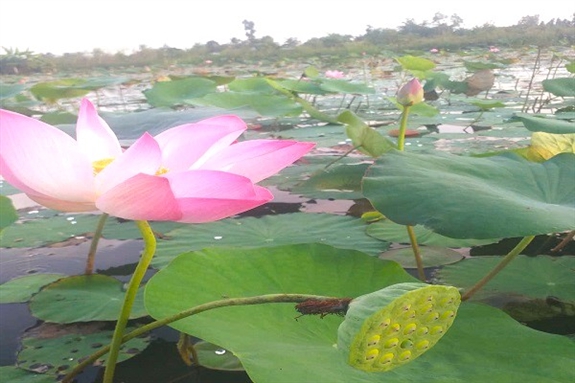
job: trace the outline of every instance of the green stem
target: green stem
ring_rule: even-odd
[[[402,151],[404,150],[405,142],[405,137],[407,126],[407,121],[410,109],[410,106],[404,106],[401,116],[400,122],[400,126],[397,145],[399,150]]]
[[[275,303],[296,303],[306,301],[312,299],[326,299],[324,300],[338,299],[334,297],[303,294],[269,294],[259,296],[239,298],[229,298],[205,303],[153,322],[138,328],[122,337],[120,344],[130,340],[155,329],[190,316],[203,312],[223,307],[245,305],[251,305]],[[68,383],[84,369],[92,364],[98,359],[110,351],[112,345],[107,345],[94,353],[80,363],[69,373],[63,378],[62,383]]]
[[[131,311],[134,301],[142,280],[155,253],[156,247],[156,240],[152,230],[147,221],[137,221],[135,222],[142,234],[144,241],[144,249],[140,260],[128,285],[122,308],[114,332],[110,348],[110,353],[107,360],[104,374],[103,383],[112,383],[114,373],[123,336]]]
[[[502,259],[498,265],[494,268],[471,288],[462,295],[462,301],[468,300],[470,298],[479,290],[492,279],[504,268],[518,255],[525,249],[534,238],[536,236],[526,236]]]
[[[414,231],[412,226],[406,226],[407,231],[410,241],[412,249],[416,262],[419,280],[426,281],[421,254],[419,246],[417,242],[417,238]]]
[[[105,213],[103,213],[100,218],[97,225],[96,230],[92,239],[89,250],[85,270],[85,275],[90,275],[93,273],[95,258],[96,253],[99,241],[102,236],[103,229],[106,221],[109,215]]]
[[[415,233],[412,226],[406,226],[407,231],[415,259],[419,277],[421,281],[426,281],[423,264],[419,247]],[[407,128],[407,123],[408,117],[410,110],[410,106],[404,106],[401,116],[400,122],[400,126],[397,145],[400,151],[404,151],[405,143],[405,136]]]

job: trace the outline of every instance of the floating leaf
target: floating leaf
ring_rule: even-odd
[[[307,81],[295,80],[283,80],[275,82],[287,90],[299,93],[309,94],[324,95],[328,93],[328,92],[322,89],[318,84],[311,82]]]
[[[555,134],[570,134],[575,133],[575,123],[559,120],[549,119],[540,117],[536,117],[525,114],[517,114],[516,117],[519,118],[527,129],[533,132],[538,132],[538,131]]]
[[[20,84],[10,84],[0,83],[0,100],[13,97],[17,95],[23,91],[26,87],[24,85]]]
[[[368,163],[350,164],[336,165],[329,168],[320,170],[311,175],[310,178],[300,183],[290,190],[292,193],[299,194],[312,198],[325,199],[333,198],[334,199],[359,199],[363,197],[361,190],[361,180],[368,166]]]
[[[0,285],[0,304],[7,303],[21,303],[26,302],[43,287],[59,279],[66,277],[66,275],[60,274],[34,274],[15,278]]]
[[[367,85],[359,83],[353,83],[346,80],[332,79],[323,79],[320,85],[320,88],[326,91],[331,92],[346,94],[365,94],[363,95],[375,94],[375,90]]]
[[[536,383],[569,381],[575,372],[571,356],[575,351],[575,343],[562,336],[548,334],[526,328],[495,308],[469,303],[461,305],[455,321],[449,331],[434,348],[409,364],[385,373],[366,373],[348,365],[337,348],[337,330],[344,318],[331,314],[325,317],[307,316],[294,319],[297,314],[293,305],[283,303],[238,307],[228,307],[202,313],[173,323],[174,328],[221,346],[238,356],[253,382],[290,383],[294,382],[373,383],[427,382],[432,383],[457,382],[483,383],[487,381]],[[314,244],[249,250],[233,249],[208,249],[179,256],[169,266],[152,277],[146,288],[146,306],[153,317],[162,318],[203,303],[228,297],[243,297],[263,294],[295,292],[353,298],[397,283],[414,281],[396,263],[382,261],[354,251],[337,249],[324,245]],[[182,294],[182,286],[192,293]]]
[[[454,263],[460,261],[463,257],[463,255],[451,249],[443,247],[421,246],[419,248],[424,267],[434,267]],[[414,269],[418,267],[411,247],[388,250],[380,255],[381,259],[394,261],[406,268]]]
[[[532,298],[539,298],[544,299],[550,296],[566,301],[575,302],[575,290],[572,285],[575,278],[575,256],[563,256],[559,257],[541,256],[534,257],[521,255],[500,272],[481,290],[474,297],[479,297],[500,294],[522,295]],[[497,256],[481,256],[466,259],[461,262],[444,267],[437,272],[437,276],[442,283],[447,283],[467,290],[497,265],[503,257]]]
[[[111,342],[112,336],[112,331],[103,331],[93,324],[69,329],[61,328],[62,335],[54,337],[25,337],[22,341],[22,349],[18,352],[17,364],[20,368],[54,377],[62,377],[73,369],[80,361]],[[148,335],[140,338],[135,338],[127,342],[120,347],[118,362],[126,360],[138,354],[148,346],[150,340]],[[105,365],[107,356],[105,355],[94,362],[98,365]],[[135,329],[127,328],[126,333]]]
[[[517,156],[496,156],[484,158],[464,157],[445,153],[423,154],[392,151],[379,158],[367,172],[363,182],[363,192],[377,210],[396,223],[413,226],[420,224],[440,234],[455,238],[495,238],[514,237],[572,230],[575,225],[575,155],[567,153],[560,154],[543,163],[533,163]]]
[[[413,56],[407,55],[395,59],[405,70],[427,71],[435,68],[436,64],[431,60],[420,57]]]
[[[47,322],[60,323],[87,322],[92,321],[111,321],[116,320],[124,299],[125,293],[122,283],[114,278],[102,275],[95,274],[91,275],[74,276],[61,279],[47,286],[32,298],[30,305],[30,310],[34,316]],[[142,289],[140,289],[131,312],[130,318],[138,318],[147,315],[143,305]]]
[[[54,376],[29,372],[23,369],[13,366],[0,366],[0,376],[5,382],[16,383],[55,383],[55,379]]]
[[[459,247],[469,247],[493,243],[499,241],[499,239],[488,239],[454,238],[447,237],[436,233],[428,229],[421,225],[417,225],[413,227],[418,243],[427,246],[450,247],[456,248]],[[410,243],[409,237],[407,233],[406,226],[397,224],[390,220],[384,220],[369,225],[366,230],[367,234],[375,238],[389,242]]]
[[[228,110],[232,110],[244,108],[248,108],[254,110],[263,116],[270,116],[274,117],[281,116],[298,116],[302,110],[301,106],[290,99],[282,95],[276,95],[261,93],[245,93],[228,91],[228,92],[213,93],[209,94],[202,98],[194,101],[195,105],[211,105]]]
[[[544,90],[553,94],[560,97],[575,97],[575,78],[571,77],[566,78],[561,78],[547,79],[542,81],[542,85]]]
[[[201,77],[193,77],[179,80],[158,82],[150,89],[144,91],[147,100],[150,105],[157,107],[165,106],[169,107],[179,105],[190,104],[193,99],[202,97],[208,94],[216,91],[217,85],[215,82]]]
[[[30,92],[38,99],[51,103],[63,98],[75,98],[84,96],[92,90],[84,87],[87,80],[75,78],[68,78],[55,81],[47,82],[43,82],[36,84],[30,88]]]
[[[474,99],[476,100],[472,100],[468,102],[475,106],[484,111],[486,111],[495,108],[500,108],[505,107],[505,104],[499,101]]]
[[[166,233],[169,240],[162,240],[158,241],[157,253],[151,263],[157,268],[161,268],[171,261],[174,257],[183,252],[197,250],[208,247],[229,247],[250,249],[283,245],[320,242],[328,244],[338,248],[351,249],[356,249],[375,256],[387,248],[389,244],[370,237],[365,234],[365,225],[361,219],[327,214],[293,213],[257,218],[250,217],[237,219],[227,219],[216,222],[196,225],[192,224]]]

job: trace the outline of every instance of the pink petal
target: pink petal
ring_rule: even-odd
[[[158,144],[150,134],[144,132],[144,135],[133,144],[123,153],[101,171],[96,177],[96,181],[97,187],[100,192],[104,192],[124,181],[140,173],[151,175],[155,175],[160,170],[162,154]]]
[[[10,111],[0,110],[0,174],[11,184],[25,193],[59,201],[77,202],[81,204],[90,204],[95,198],[93,171],[91,163],[78,147],[76,141],[62,131],[40,121]]]
[[[180,206],[182,217],[179,221],[189,223],[198,223],[215,221],[241,213],[266,203],[273,199],[273,195],[267,189],[253,185],[249,179],[238,175],[215,171],[205,171],[199,170],[180,173],[167,173],[166,178],[170,180],[170,184]]]
[[[108,125],[98,114],[92,103],[88,99],[83,99],[80,108],[76,128],[76,135],[78,143],[84,153],[92,162],[103,159],[114,158],[122,153],[120,144],[115,134]]]
[[[136,220],[154,220],[161,221],[165,220],[176,221],[182,218],[180,207],[171,190],[169,180],[164,177],[142,174],[138,174],[113,188],[100,196],[96,202],[96,206],[101,210],[111,215],[125,219]]]
[[[238,117],[229,115],[210,118],[196,123],[181,125],[167,130],[157,135],[155,138],[162,149],[164,166],[171,171],[179,171],[188,169],[203,156],[208,156],[228,146],[236,140],[246,129],[246,124]]]
[[[207,169],[220,170],[244,176],[249,178],[255,183],[260,181],[276,173],[297,160],[307,153],[313,148],[315,144],[311,143],[283,140],[250,140],[234,144],[224,149],[216,154],[201,165],[201,169]]]

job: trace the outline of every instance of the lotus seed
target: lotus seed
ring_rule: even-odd
[[[414,323],[411,323],[406,326],[405,327],[403,332],[406,336],[407,335],[411,334],[416,331],[417,327],[418,326]]]
[[[424,335],[428,334],[429,330],[428,327],[420,327],[417,331],[417,335],[421,336]]]
[[[433,312],[426,316],[425,322],[426,321],[428,322],[435,321],[438,319],[439,319],[440,315],[438,312]]]
[[[380,323],[379,326],[381,330],[382,330],[388,327],[391,322],[390,319],[386,319]]]
[[[454,311],[449,310],[444,312],[441,315],[441,319],[444,320],[449,318],[453,318],[455,315]]]
[[[395,324],[391,325],[391,331],[395,332],[399,332],[401,328],[401,325],[398,323],[393,323]]]
[[[379,350],[377,349],[370,349],[366,354],[366,358],[365,356],[366,361],[370,361],[375,359],[379,353]]]
[[[406,349],[411,348],[413,347],[413,343],[412,341],[408,339],[409,340],[404,340],[400,345],[401,348]]]
[[[370,347],[370,346],[374,346],[378,344],[380,340],[380,335],[375,335],[368,339],[368,341],[367,346]]]
[[[431,335],[442,334],[443,332],[444,331],[442,326],[434,326],[430,331],[430,333]]]
[[[397,338],[392,338],[385,342],[384,348],[392,348],[397,346],[399,342],[399,339]]]
[[[424,350],[428,348],[430,342],[427,340],[422,340],[416,344],[416,348],[419,350]]]
[[[386,353],[380,358],[379,363],[384,365],[390,363],[394,359],[395,355],[392,353]]]
[[[411,357],[411,351],[403,351],[399,356],[399,360],[404,361],[409,360]]]

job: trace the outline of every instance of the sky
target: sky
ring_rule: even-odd
[[[324,37],[331,33],[355,36],[364,35],[368,24],[374,28],[398,28],[409,18],[418,22],[431,21],[436,12],[449,16],[456,14],[462,18],[464,27],[470,28],[488,23],[498,26],[514,25],[524,16],[540,15],[540,20],[546,22],[554,18],[572,19],[575,11],[575,2],[568,0],[0,0],[0,47],[61,55],[65,53],[90,52],[97,48],[109,53],[121,52],[131,53],[143,45],[152,48],[166,46],[184,49],[213,40],[221,44],[229,43],[232,38],[246,39],[243,20],[254,21],[256,39],[269,35],[280,44],[293,37],[303,42],[315,37]]]

